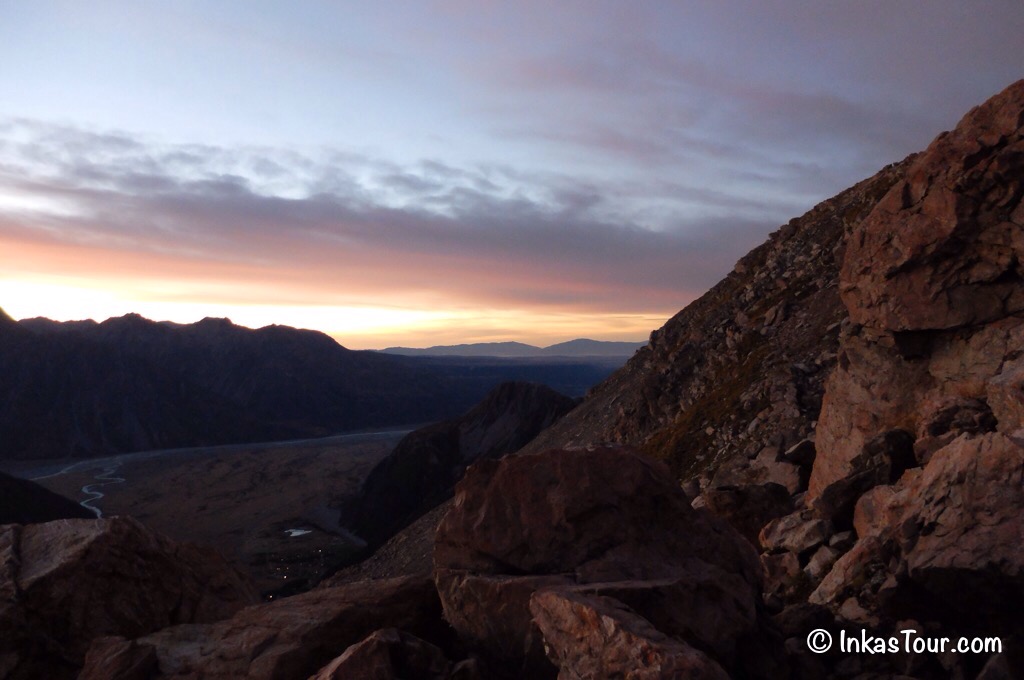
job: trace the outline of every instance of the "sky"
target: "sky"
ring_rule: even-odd
[[[927,144],[970,109],[1024,75],[1024,4],[1018,0],[962,1],[933,0],[642,2],[588,0],[308,2],[80,2],[0,0],[0,306],[15,318],[102,319],[129,313],[186,323],[214,315],[254,328],[274,323],[323,330],[351,349],[515,340],[545,345],[574,338],[640,340],[729,272],[736,260],[794,216]]]

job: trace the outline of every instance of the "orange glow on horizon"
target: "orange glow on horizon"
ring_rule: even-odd
[[[426,293],[369,289],[361,295],[339,295],[328,283],[317,287],[310,276],[274,269],[272,280],[265,269],[242,263],[207,262],[150,253],[126,252],[95,246],[44,243],[7,238],[0,238],[0,252],[4,252],[5,268],[0,274],[0,307],[15,319],[41,317],[62,321],[90,318],[99,321],[133,312],[154,320],[191,323],[208,316],[230,318],[235,324],[255,328],[275,324],[320,330],[351,349],[379,349],[390,346],[424,347],[438,345],[515,340],[541,346],[583,337],[600,340],[642,341],[672,313],[625,313],[546,307],[513,309],[444,298]]]

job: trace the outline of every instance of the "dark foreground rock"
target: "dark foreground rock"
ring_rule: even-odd
[[[173,625],[215,621],[229,616],[257,599],[251,583],[209,548],[177,544],[127,517],[99,520],[63,520],[27,526],[7,525],[0,527],[0,678],[70,678],[76,675],[92,639],[113,635],[136,637]]]
[[[212,624],[174,626],[134,640],[106,638],[95,643],[87,658],[83,676],[116,680],[135,677],[126,671],[126,676],[111,675],[105,664],[112,658],[120,657],[152,667],[147,678],[243,678],[273,680],[310,677],[334,659],[378,629],[394,626],[429,641],[440,642],[446,631],[440,620],[440,603],[430,578],[403,578],[350,584],[341,587],[320,589],[274,602],[245,608],[229,619]]]
[[[589,450],[560,450],[477,463],[458,486],[454,505],[438,529],[435,550],[435,577],[447,619],[465,642],[486,656],[492,673],[515,677],[553,677],[558,672],[543,651],[564,643],[564,618],[551,619],[550,629],[560,642],[546,639],[530,608],[531,599],[545,592],[614,601],[663,635],[664,641],[632,619],[620,621],[632,642],[662,640],[668,664],[697,663],[688,646],[708,655],[708,669],[718,664],[730,672],[755,673],[770,678],[777,669],[770,628],[760,613],[760,569],[753,547],[724,522],[705,512],[695,510],[665,467],[627,448],[608,448]],[[566,677],[572,677],[575,656],[565,649],[553,654]],[[759,639],[764,643],[737,656],[741,640]]]
[[[691,678],[695,680],[729,680],[729,676],[718,664],[703,653],[684,642],[666,635],[620,602],[611,598],[561,591],[543,591],[535,594],[531,601],[531,610],[546,643],[549,656],[560,669],[559,680],[594,680],[617,677],[646,678]]]

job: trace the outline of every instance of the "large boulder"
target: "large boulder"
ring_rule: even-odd
[[[212,622],[228,617],[258,599],[251,583],[210,548],[175,543],[130,518],[116,517],[102,520],[62,520],[26,526],[10,525],[0,526],[0,668],[5,678],[75,677],[92,640],[104,636],[138,637],[170,625]]]
[[[530,607],[543,634],[551,660],[559,667],[559,680],[598,680],[618,677],[651,680],[685,678],[696,680],[727,680],[730,676],[711,658],[683,641],[666,635],[620,602],[612,598],[564,591],[542,591],[533,596]]]
[[[697,558],[743,576],[749,583],[757,583],[759,572],[756,554],[728,525],[707,513],[697,512],[664,466],[627,447],[562,450],[513,457],[500,461],[482,461],[471,467],[457,489],[455,503],[438,528],[434,557],[436,570],[463,570],[494,574],[569,574],[581,583],[671,577],[689,558]]]
[[[513,677],[553,677],[557,670],[544,656],[544,645],[552,646],[528,607],[536,592],[553,592],[613,598],[659,629],[662,636],[699,648],[728,669],[737,667],[738,640],[756,636],[760,628],[760,568],[753,547],[723,521],[706,512],[695,510],[665,467],[628,448],[601,448],[589,450],[557,450],[476,463],[458,486],[454,505],[439,527],[435,547],[435,577],[447,619],[466,642],[492,661],[492,670]],[[762,663],[762,656],[752,655],[742,662]]]
[[[110,659],[119,657],[131,661],[124,666],[133,672],[135,662],[149,664],[149,680],[164,678],[248,678],[253,679],[306,678],[318,672],[347,649],[381,628],[396,627],[431,642],[443,642],[445,629],[440,620],[440,606],[432,581],[424,576],[351,583],[340,587],[319,589],[270,603],[251,606],[236,613],[232,618],[215,623],[173,626],[133,640],[121,638],[99,640],[89,652],[83,672],[86,677],[126,680],[135,676],[112,674],[104,665]]]

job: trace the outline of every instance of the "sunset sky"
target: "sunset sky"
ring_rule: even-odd
[[[324,330],[352,349],[514,340],[544,345],[577,337],[638,341],[726,274],[740,257],[788,219],[933,140],[972,107],[1024,75],[1024,4],[1020,0],[804,2],[447,1],[371,2],[0,2],[0,306],[15,318],[102,319],[131,312],[184,323],[216,315],[252,327],[276,323]]]

